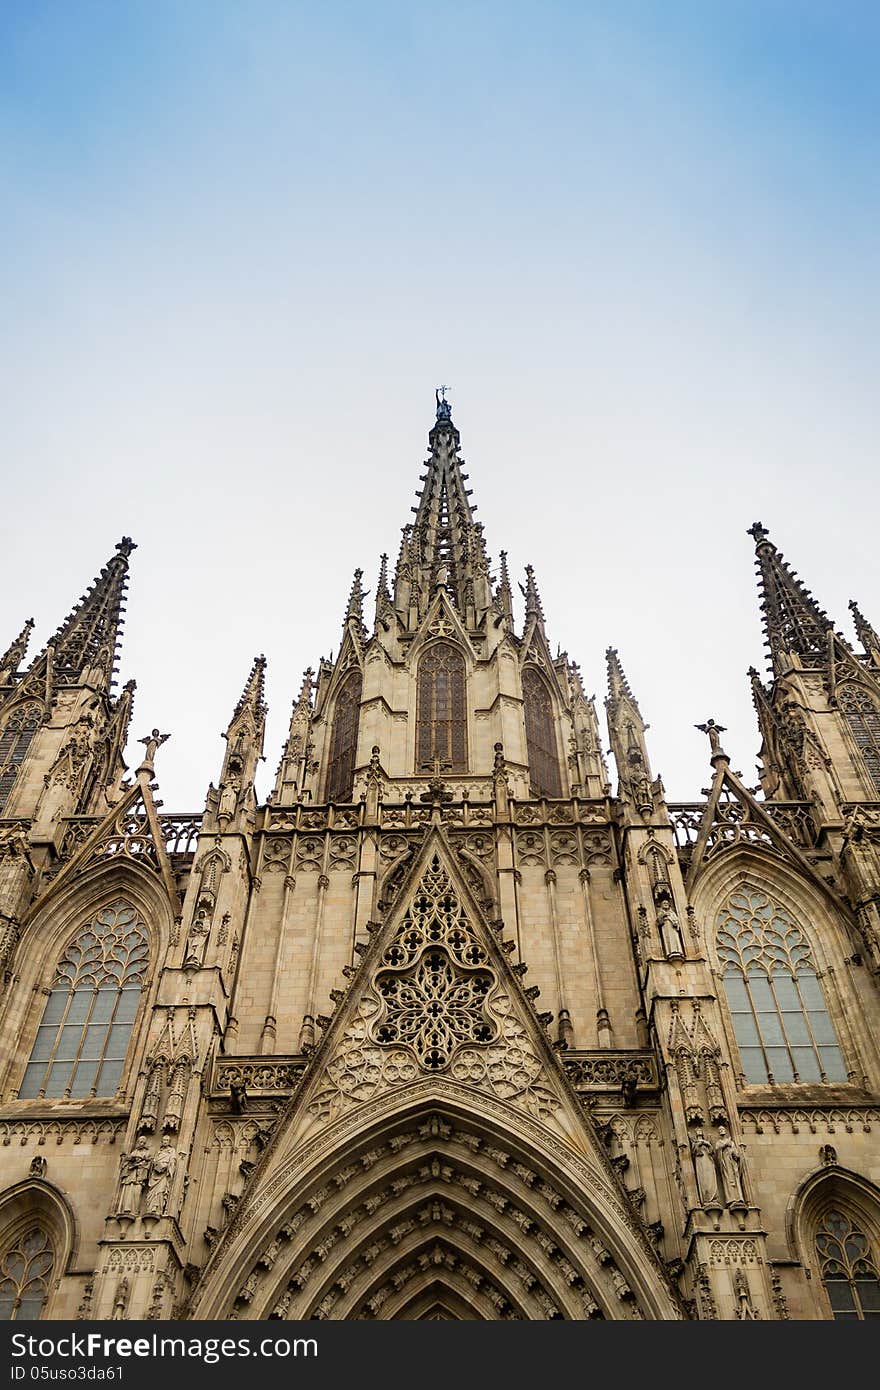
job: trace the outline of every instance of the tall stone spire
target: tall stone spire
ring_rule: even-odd
[[[288,736],[277,775],[274,801],[276,805],[292,805],[303,791],[309,768],[312,707],[312,693],[315,671],[310,667],[304,672],[300,692],[293,705]]]
[[[865,652],[873,661],[875,665],[880,666],[880,637],[872,626],[861,612],[855,600],[850,600],[848,605],[853,617],[856,632]]]
[[[13,683],[17,672],[23,661],[28,645],[31,632],[34,626],[34,618],[28,618],[21,631],[0,659],[0,687]]]
[[[364,593],[362,585],[363,570],[359,568],[354,571],[352,584],[348,600],[344,624],[345,629],[353,626],[359,640],[362,644],[366,639],[367,633],[364,618]]]
[[[444,588],[465,622],[470,608],[477,620],[489,605],[488,584],[484,575],[485,557],[481,535],[474,520],[474,510],[459,454],[460,436],[452,421],[451,406],[442,387],[436,392],[437,416],[428,436],[430,451],[423,474],[413,523],[405,530],[395,580],[396,603],[402,619],[406,621],[412,608],[417,621],[423,616],[437,587]]]
[[[748,530],[756,543],[756,567],[758,575],[764,631],[774,675],[779,676],[790,667],[792,656],[801,664],[814,665],[823,662],[828,643],[828,631],[833,625],[769,538],[768,532],[759,521]]]
[[[253,784],[257,763],[262,755],[267,707],[264,701],[265,656],[259,655],[254,660],[248,677],[225,734],[226,746],[220,785],[219,812],[220,817],[227,811],[229,821],[247,804],[254,801]]]
[[[114,554],[30,668],[29,676],[41,674],[48,664],[51,649],[52,680],[68,685],[87,683],[107,691],[114,677],[123,618],[129,558],[136,545],[129,537],[122,537]]]
[[[525,601],[525,618],[527,631],[532,624],[540,629],[544,634],[544,613],[532,565],[526,565],[525,569],[526,577],[526,586],[522,590]]]
[[[609,694],[605,701],[610,740],[620,780],[619,794],[622,800],[642,816],[650,815],[654,807],[654,796],[650,766],[645,739],[646,726],[623,669],[616,649],[608,648],[606,653]]]

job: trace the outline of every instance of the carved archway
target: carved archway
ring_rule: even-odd
[[[600,1173],[533,1121],[506,1124],[503,1105],[474,1113],[472,1093],[431,1095],[423,1093],[395,1113],[385,1102],[365,1109],[354,1134],[351,1116],[339,1120],[273,1177],[226,1232],[224,1259],[210,1262],[187,1313],[198,1318],[321,1320],[407,1319],[442,1316],[503,1320],[678,1318],[682,1312],[632,1212],[626,1211]]]

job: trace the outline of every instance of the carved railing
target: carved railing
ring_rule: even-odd
[[[291,1094],[306,1068],[306,1059],[301,1055],[293,1055],[269,1057],[258,1055],[220,1057],[215,1059],[211,1086],[212,1095],[229,1096],[231,1087],[243,1087],[247,1095],[280,1098]]]
[[[757,847],[774,848],[773,839],[768,829],[750,810],[749,806],[725,790],[719,799],[706,847],[706,858],[734,844],[747,842]],[[762,801],[758,804],[784,834],[801,848],[813,848],[816,838],[811,802],[806,801]],[[680,857],[686,861],[692,854],[707,803],[673,803],[668,806]]]
[[[578,1093],[613,1092],[621,1093],[624,1089],[631,1090],[643,1089],[656,1090],[659,1084],[655,1054],[648,1052],[596,1050],[590,1051],[566,1052],[563,1056],[563,1065],[568,1078]]]
[[[163,834],[165,849],[175,867],[187,862],[193,857],[202,820],[201,813],[160,815],[160,824]],[[66,829],[62,839],[60,855],[61,860],[70,858],[101,822],[104,817],[92,816],[65,817]]]
[[[607,823],[609,819],[607,800],[601,799],[568,798],[555,800],[545,798],[523,801],[510,798],[510,819],[519,826],[558,826],[581,823]],[[302,803],[289,807],[265,806],[261,828],[274,831],[319,831],[331,829],[355,829],[364,823],[365,802],[352,805],[309,806]],[[481,796],[462,795],[462,788],[449,783],[452,799],[439,807],[443,825],[478,828],[491,826],[496,820],[494,801],[485,798],[486,787],[477,788]],[[379,802],[378,821],[382,829],[418,829],[426,827],[431,821],[434,808],[420,799],[425,783],[412,784],[419,790],[401,800]],[[394,789],[396,796],[400,793],[401,785],[396,783]]]

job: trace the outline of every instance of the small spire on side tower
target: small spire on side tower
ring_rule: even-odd
[[[530,627],[530,620],[534,620],[534,625],[540,629],[541,633],[545,635],[544,618],[544,613],[532,565],[526,565],[525,569],[526,577],[526,586],[521,591],[525,599],[525,608],[526,628]]]
[[[855,600],[850,600],[848,605],[853,617],[854,624],[858,638],[861,643],[866,654],[876,666],[880,666],[880,637],[861,612]]]
[[[288,736],[277,774],[274,801],[276,805],[292,805],[302,792],[308,771],[312,709],[312,695],[315,673],[310,666],[304,673],[299,694],[293,705]]]
[[[616,649],[608,647],[606,654],[609,693],[605,703],[611,747],[618,770],[620,785],[618,795],[642,816],[649,816],[654,810],[654,790],[645,739],[646,726],[624,672]]]
[[[20,632],[0,659],[0,686],[9,685],[13,683],[26,654],[31,632],[34,626],[34,618],[28,618]]]
[[[495,593],[495,598],[500,611],[512,624],[513,614],[512,589],[509,575],[507,551],[503,550],[499,552],[500,572],[499,580]]]
[[[262,755],[267,708],[264,701],[265,656],[260,655],[255,658],[243,690],[224,736],[226,747],[216,807],[221,830],[229,829],[243,809],[253,805],[255,800],[253,786],[257,764]]]
[[[353,580],[348,600],[345,618],[343,626],[347,628],[353,624],[361,641],[366,639],[367,633],[364,618],[364,592],[362,586],[363,570],[359,568],[354,571]]]
[[[384,552],[380,558],[380,567],[377,585],[375,609],[375,622],[376,628],[380,623],[387,630],[390,626],[394,616],[394,611],[388,584],[388,555]]]

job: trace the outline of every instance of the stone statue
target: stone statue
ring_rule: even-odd
[[[234,815],[237,808],[241,786],[241,779],[233,774],[221,787],[218,809],[218,818],[224,818],[231,819]]]
[[[745,1205],[742,1183],[742,1156],[724,1125],[720,1125],[718,1131],[719,1137],[715,1145],[715,1154],[717,1158],[727,1206],[735,1206]]]
[[[717,1173],[711,1141],[706,1136],[701,1128],[691,1140],[691,1145],[700,1201],[704,1207],[718,1205],[719,1199]]]
[[[664,901],[657,915],[657,925],[665,954],[670,959],[684,956],[684,944],[679,919],[671,903]]]
[[[165,1214],[170,1193],[171,1183],[176,1168],[177,1156],[167,1135],[163,1139],[151,1162],[146,1198],[145,1214],[160,1216]]]
[[[145,745],[145,753],[143,761],[146,765],[152,766],[158,748],[167,740],[170,735],[161,733],[158,728],[154,728],[149,735],[138,740]]]
[[[130,1153],[121,1155],[121,1177],[119,1198],[116,1211],[117,1215],[135,1217],[139,1211],[142,1191],[149,1172],[150,1156],[145,1137],[141,1134]]]

